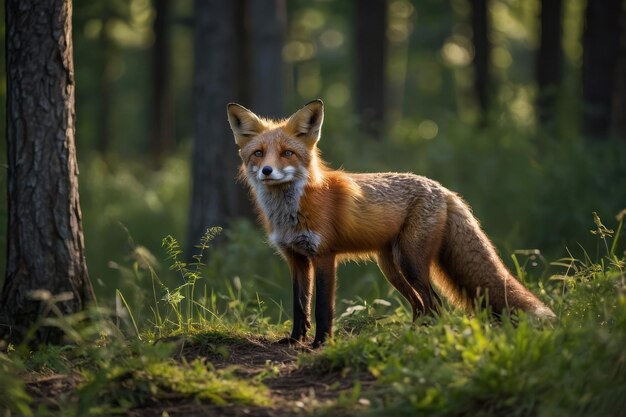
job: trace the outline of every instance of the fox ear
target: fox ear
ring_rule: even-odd
[[[323,101],[318,99],[308,103],[303,107],[292,115],[287,121],[287,125],[296,137],[302,140],[310,146],[313,146],[319,140],[324,117]]]
[[[239,104],[233,103],[229,103],[227,106],[227,110],[228,120],[236,142],[240,149],[251,140],[255,136],[263,132],[264,126],[263,122],[252,112]]]

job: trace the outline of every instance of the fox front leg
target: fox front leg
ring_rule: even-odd
[[[288,262],[292,281],[293,297],[293,328],[290,336],[280,342],[292,344],[305,342],[307,330],[311,327],[310,316],[310,309],[313,283],[311,262],[306,256],[291,252],[285,255]]]
[[[316,332],[314,341],[311,347],[316,348],[322,345],[333,332],[333,319],[335,307],[336,269],[336,259],[333,254],[332,256],[320,257],[315,258],[314,263],[316,295],[315,313],[316,325]]]

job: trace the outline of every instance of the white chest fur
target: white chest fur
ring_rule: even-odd
[[[304,227],[299,220],[300,201],[304,191],[305,181],[297,180],[283,186],[277,187],[270,187],[260,184],[255,187],[256,195],[259,204],[270,224],[272,230],[268,238],[270,243],[279,250],[285,250],[289,249],[307,256],[313,256],[317,254],[321,241],[319,234]]]

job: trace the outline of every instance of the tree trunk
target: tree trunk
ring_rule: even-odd
[[[6,7],[8,186],[8,254],[6,278],[0,300],[4,317],[10,327],[0,326],[0,331],[17,341],[23,339],[27,330],[43,315],[47,315],[50,302],[61,299],[55,304],[61,314],[72,314],[82,309],[95,298],[88,276],[85,260],[77,177],[78,173],[74,136],[75,117],[74,108],[74,78],[71,15],[72,9],[71,0],[6,0]],[[62,338],[62,331],[52,327],[40,327],[36,335],[39,342],[58,343]],[[52,297],[48,302],[44,301],[47,291]],[[36,290],[44,290],[37,296],[32,293]]]
[[[474,60],[473,58],[474,76],[474,87],[479,106],[484,115],[487,111],[489,107],[490,67],[490,45],[488,37],[489,24],[488,5],[488,0],[471,0],[471,24],[473,32]]]
[[[265,117],[278,118],[284,117],[283,110],[283,85],[284,72],[282,56],[283,43],[286,21],[286,9],[285,0],[253,0],[249,2],[250,26],[253,56],[252,75],[253,97],[252,108],[254,112]]]
[[[156,15],[153,27],[155,36],[152,51],[152,98],[151,102],[152,108],[150,143],[149,147],[153,163],[156,167],[160,166],[163,158],[175,149],[175,142],[173,128],[172,96],[171,92],[170,73],[171,52],[169,34],[169,24],[171,4],[171,0],[154,0]]]
[[[562,40],[562,0],[541,0],[541,15],[540,19],[541,33],[540,48],[538,53],[536,70],[538,87],[537,108],[540,123],[545,127],[553,123],[555,118],[555,103],[562,77],[563,57],[563,53],[561,44]]]
[[[207,228],[213,226],[224,226],[229,219],[248,215],[252,212],[247,193],[242,184],[236,181],[240,161],[235,143],[226,118],[226,104],[237,99],[237,75],[238,61],[236,22],[236,2],[213,0],[196,0],[194,13],[195,17],[194,40],[194,130],[192,160],[192,190],[187,242],[187,256],[190,257]]]
[[[251,25],[249,13],[249,0],[232,0],[235,4],[235,30],[236,36],[235,41],[236,59],[237,63],[235,71],[236,83],[235,91],[237,102],[246,106],[251,106],[252,98],[253,95],[252,90],[251,68],[253,64],[252,59],[250,28]]]
[[[626,139],[626,9],[622,7],[620,19],[620,29],[619,46],[615,77],[615,87],[613,91],[611,118],[611,129],[610,133],[612,137]]]
[[[585,13],[585,24],[583,36],[583,56],[582,73],[583,95],[583,132],[591,138],[608,138],[610,124],[611,104],[615,86],[619,39],[619,21],[624,6],[622,0],[606,0],[604,1],[588,1]]]
[[[379,139],[384,131],[385,125],[385,110],[386,100],[385,96],[386,82],[385,72],[386,66],[386,48],[387,44],[386,31],[387,1],[382,0],[355,1],[356,55],[356,95],[355,106],[359,121],[360,132]]]
[[[117,47],[107,31],[103,29],[100,32],[99,40],[98,63],[100,67],[100,76],[98,84],[98,108],[97,123],[96,150],[103,156],[109,152],[111,141],[111,111],[114,94],[114,84],[110,79],[110,68],[119,52]],[[114,15],[110,2],[104,2],[102,5],[102,12],[101,16],[104,28],[113,19]]]

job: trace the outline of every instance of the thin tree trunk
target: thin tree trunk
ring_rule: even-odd
[[[240,163],[235,143],[226,120],[226,104],[237,99],[237,63],[236,2],[225,2],[217,0],[195,0],[194,54],[194,130],[192,160],[192,190],[187,241],[187,256],[191,256],[206,229],[212,226],[224,226],[229,219],[241,216],[248,216],[251,211],[247,193],[242,184],[235,181]]]
[[[111,137],[111,108],[114,94],[113,90],[114,86],[110,79],[110,67],[118,52],[118,49],[113,40],[104,28],[100,33],[99,39],[100,45],[98,60],[100,67],[100,76],[98,86],[99,107],[97,124],[98,126],[96,146],[96,150],[102,155],[106,155],[110,149]],[[103,4],[102,20],[104,27],[113,18],[113,12],[108,1]]]
[[[387,41],[386,34],[387,0],[366,0],[364,1],[355,1],[354,6],[356,10],[355,16],[356,40],[356,97],[355,104],[359,122],[360,131],[365,134],[379,139],[385,128],[386,84],[385,74]]]
[[[619,21],[623,7],[623,0],[606,0],[602,1],[588,1],[585,16],[585,24],[583,36],[583,58],[582,73],[583,95],[583,130],[586,135],[595,139],[608,137],[610,124],[611,105],[615,84],[618,53],[619,47]]]
[[[562,77],[563,57],[563,53],[561,44],[562,40],[562,0],[541,0],[541,15],[540,19],[541,31],[540,49],[538,53],[536,71],[537,81],[539,89],[537,100],[537,109],[540,122],[543,126],[547,126],[553,122],[555,117],[555,103]]]
[[[175,146],[173,127],[172,99],[170,77],[171,50],[169,36],[169,24],[171,4],[171,0],[155,0],[155,8],[156,14],[154,25],[155,40],[152,49],[152,117],[150,143],[150,151],[153,162],[157,168],[161,163],[163,158],[174,150]]]
[[[610,133],[612,137],[626,139],[626,9],[622,7],[620,19],[620,27],[619,46],[615,77],[615,86],[612,101],[611,124],[611,129]]]
[[[235,96],[237,101],[245,106],[251,106],[252,98],[253,94],[252,89],[251,68],[253,64],[252,56],[251,33],[251,20],[249,14],[250,2],[247,0],[232,0],[235,4],[235,48],[237,65],[235,66],[236,78]]]
[[[74,78],[71,16],[72,10],[71,0],[6,0],[7,105],[8,175],[8,256],[6,278],[0,300],[3,315],[10,327],[0,326],[0,331],[14,340],[21,340],[29,328],[43,315],[47,315],[49,303],[40,300],[48,294],[65,300],[55,304],[61,314],[71,314],[83,309],[94,297],[86,267],[79,201],[74,134],[75,119],[74,106]],[[63,334],[58,328],[42,327],[36,334],[40,342],[59,343]],[[34,290],[45,290],[39,294],[39,301],[33,298]]]
[[[473,61],[474,71],[474,87],[479,106],[484,115],[488,110],[490,102],[489,96],[490,80],[490,52],[491,48],[488,37],[489,25],[488,4],[488,0],[471,0],[471,24],[473,32],[474,57]]]
[[[253,95],[252,108],[256,113],[267,117],[276,118],[284,117],[283,110],[283,84],[284,72],[282,56],[282,51],[286,20],[286,9],[285,0],[251,0],[249,4],[250,22],[253,56],[253,72],[252,77]]]

